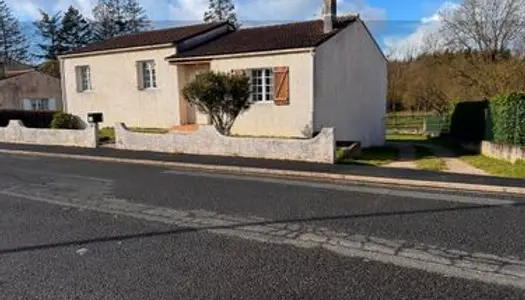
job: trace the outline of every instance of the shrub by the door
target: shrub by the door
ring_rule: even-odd
[[[217,73],[209,71],[197,75],[194,80],[184,87],[183,92],[184,97],[201,112],[209,116],[212,123],[219,132],[224,135],[229,135],[234,122],[241,113],[249,109],[251,104],[250,99],[250,85],[249,78],[244,75]]]

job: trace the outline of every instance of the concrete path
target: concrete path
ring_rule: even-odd
[[[412,144],[404,143],[389,143],[389,147],[390,146],[396,147],[399,151],[399,161],[393,162],[385,166],[391,168],[412,169],[416,169],[415,158],[415,150]]]
[[[433,151],[436,156],[444,160],[448,168],[447,172],[462,174],[479,175],[488,175],[484,171],[476,168],[458,159],[456,154],[448,149],[437,145],[424,145]]]
[[[459,174],[474,175],[487,175],[485,172],[470,165],[458,159],[456,154],[448,149],[445,148],[438,145],[423,143],[389,143],[389,145],[399,149],[399,160],[385,166],[391,168],[413,169],[417,169],[415,162],[415,151],[414,146],[420,146],[428,148],[434,153],[436,157],[442,159],[448,168],[444,172]]]

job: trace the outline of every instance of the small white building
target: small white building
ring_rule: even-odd
[[[253,88],[252,107],[238,118],[232,130],[232,134],[258,136],[309,137],[325,127],[334,127],[337,141],[359,141],[364,147],[384,144],[387,84],[387,60],[359,15],[336,17],[336,0],[324,0],[324,19],[278,25],[238,29],[226,22],[188,26],[138,33],[90,45],[60,57],[63,80],[63,96],[67,112],[86,118],[88,112],[103,112],[105,123],[101,126],[112,126],[119,121],[135,127],[168,127],[190,124],[208,124],[208,118],[200,113],[183,98],[181,90],[197,73],[206,70],[229,72],[242,72],[250,76]]]

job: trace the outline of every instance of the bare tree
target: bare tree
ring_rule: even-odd
[[[517,58],[520,42],[525,40],[525,0],[463,0],[460,4],[451,6],[440,13],[440,18],[442,25],[439,33],[444,40],[442,50],[461,54],[459,59],[448,65],[452,76],[456,78],[460,84],[470,88],[477,88],[483,97],[491,97],[498,93],[505,92],[512,88],[512,83],[517,71],[525,66],[523,60]]]
[[[441,11],[440,16],[442,24],[442,28],[441,32],[446,41],[446,47],[452,50],[467,50],[489,54],[491,59],[495,59],[497,55],[515,47],[525,34],[525,0],[463,0],[459,5],[450,7]]]

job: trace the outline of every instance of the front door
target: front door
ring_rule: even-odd
[[[209,70],[209,64],[197,64],[193,65],[184,65],[185,79],[186,84],[194,80],[197,75],[202,72]],[[189,103],[186,99],[184,99],[186,112],[185,124],[196,124],[201,122],[202,117],[195,107]]]

